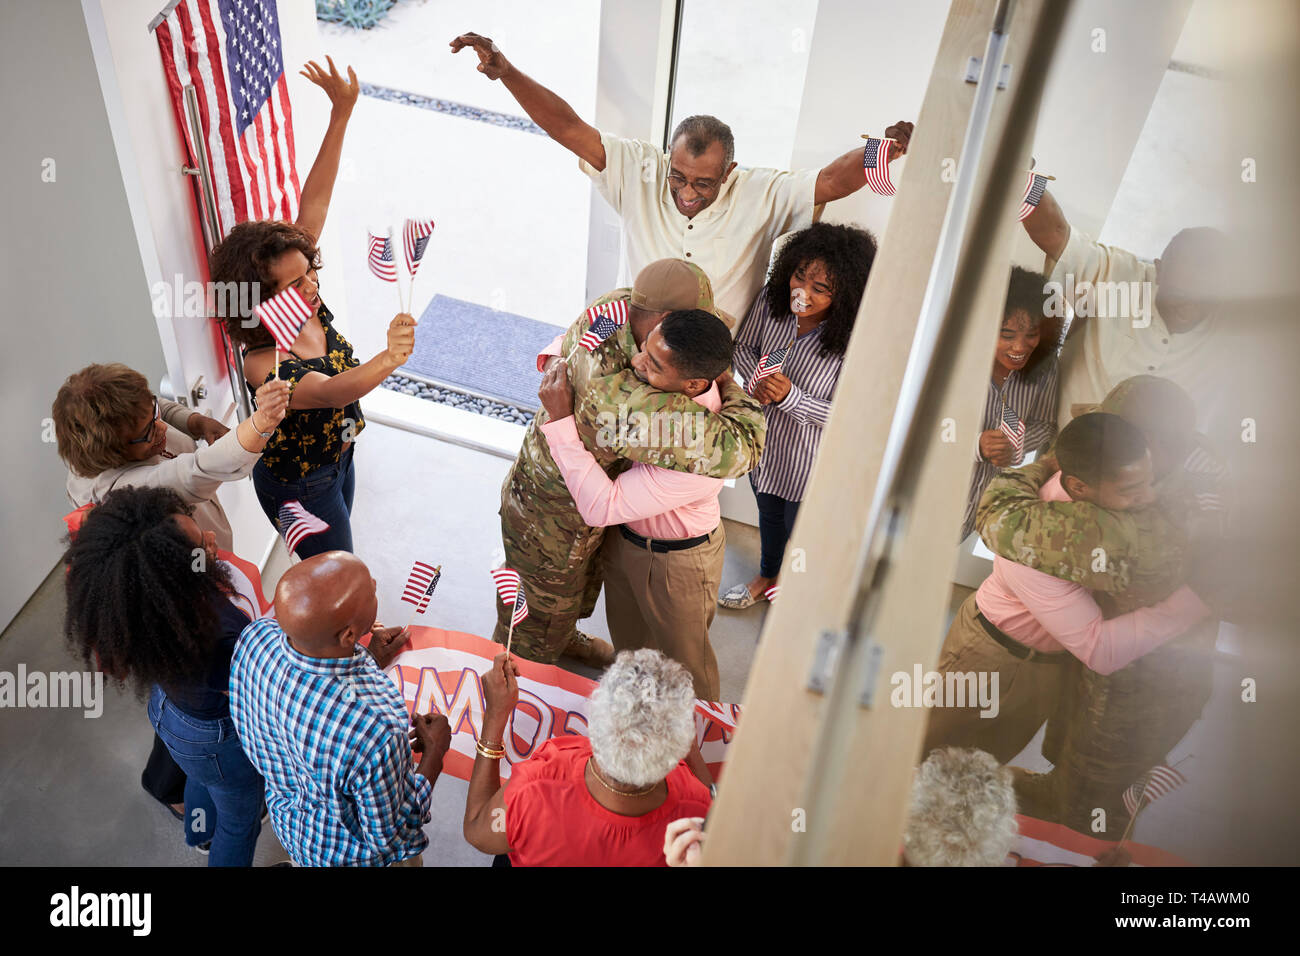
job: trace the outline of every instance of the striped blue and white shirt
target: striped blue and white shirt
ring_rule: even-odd
[[[248,758],[265,778],[267,804],[277,836],[296,864],[303,866],[383,866],[421,854],[428,842],[421,825],[430,820],[432,782],[414,772],[409,737],[410,720],[399,691],[361,646],[348,658],[313,658],[297,652],[274,619],[256,620],[243,631],[232,660],[229,689],[231,715]]]
[[[763,355],[795,342],[780,371],[793,383],[784,401],[762,405],[766,423],[766,438],[761,461],[751,474],[756,492],[775,495],[789,501],[801,501],[830,411],[842,363],[842,356],[824,355],[820,352],[822,324],[796,338],[797,320],[791,313],[775,318],[768,307],[766,285],[759,294],[737,334],[734,361],[736,369],[746,381],[751,380],[757,365]]]
[[[1057,416],[1059,363],[1056,355],[1049,355],[1027,376],[1018,371],[1011,371],[1000,388],[990,377],[980,432],[1000,429],[1003,403],[1008,404],[1025,425],[1023,448],[1025,453],[1041,451],[1055,439],[1057,431]],[[1001,469],[983,458],[979,450],[977,433],[973,467],[960,540],[964,540],[973,531],[978,503],[987,485]],[[1012,468],[1021,463],[1013,461]]]

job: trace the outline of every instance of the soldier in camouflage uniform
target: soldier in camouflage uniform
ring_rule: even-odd
[[[722,405],[717,415],[705,412],[702,429],[694,444],[652,442],[643,427],[647,421],[682,420],[705,410],[683,394],[659,392],[637,379],[630,366],[642,338],[671,310],[697,308],[717,314],[708,277],[697,267],[682,260],[660,260],[641,270],[632,289],[620,289],[596,299],[590,309],[623,300],[629,307],[629,320],[589,353],[577,343],[592,321],[585,311],[560,338],[558,354],[567,359],[575,398],[574,414],[580,438],[612,479],[636,462],[723,478],[737,478],[749,472],[760,459],[765,429],[761,407],[726,375],[720,382]],[[530,615],[513,629],[513,649],[527,659],[552,664],[565,652],[598,664],[609,647],[577,632],[576,621],[591,615],[602,585],[596,556],[605,531],[583,522],[539,427],[548,420],[542,408],[527,429],[521,450],[502,487],[501,523],[506,565],[522,574]],[[498,600],[498,621],[492,639],[505,644],[509,628],[509,609]]]
[[[1008,762],[1029,743],[1057,706],[1064,673],[1081,659],[1108,672],[1134,659],[1139,647],[1173,638],[1208,612],[1193,594],[1183,593],[1142,620],[1125,616],[1098,630],[1092,627],[1106,612],[1077,580],[1065,588],[1046,579],[1047,570],[1036,561],[1014,562],[1034,569],[1027,575],[1009,558],[1000,555],[993,573],[963,604],[947,635],[937,669],[944,679],[972,673],[998,681],[996,711],[986,711],[989,700],[968,703],[950,699],[930,716],[924,750],[942,746],[977,747],[993,754],[1002,763]],[[1148,448],[1137,427],[1113,415],[1089,415],[1064,429],[1057,444],[1069,447],[1070,477],[1047,496],[1050,502],[1090,500],[1112,502],[1058,530],[1064,541],[1089,550],[1119,527],[1129,527],[1139,539],[1159,538],[1176,547],[1179,529],[1156,508]],[[1183,583],[1148,574],[1128,555],[1122,555],[1111,572],[1133,585],[1135,574],[1152,605],[1172,596]],[[1053,463],[1007,474],[1006,478],[1039,501],[1038,486],[1058,471]],[[1124,639],[1127,634],[1147,643],[1135,646]]]
[[[1223,530],[1225,468],[1194,430],[1195,413],[1188,396],[1174,383],[1152,376],[1136,376],[1117,385],[1099,409],[1119,415],[1142,430],[1151,449],[1156,482],[1157,506],[1117,516],[1085,503],[1048,503],[1038,499],[1038,488],[1055,467],[1050,459],[995,478],[978,507],[977,527],[993,552],[1090,588],[1107,618],[1159,601],[1185,580],[1193,556],[1209,550]],[[1119,834],[1129,820],[1121,793],[1150,768],[1162,762],[1195,722],[1209,697],[1218,620],[1213,618],[1109,676],[1098,675],[1073,659],[1065,663],[1059,706],[1049,720],[1042,751],[1055,767],[1046,774],[1017,773],[1016,788],[1022,812],[1090,833],[1095,807],[1106,812],[1106,832]]]

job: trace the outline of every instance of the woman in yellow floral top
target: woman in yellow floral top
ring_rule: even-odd
[[[415,318],[399,313],[389,326],[386,349],[365,363],[358,363],[350,343],[334,328],[332,314],[320,299],[318,238],[323,227],[338,166],[345,130],[360,88],[351,67],[345,80],[329,59],[329,72],[312,61],[302,74],[325,91],[332,102],[331,119],[313,167],[303,186],[297,222],[263,220],[238,224],[210,254],[211,280],[253,290],[253,296],[227,296],[227,301],[262,302],[293,285],[317,312],[302,328],[288,353],[280,353],[278,377],[290,383],[289,411],[252,473],[261,508],[278,528],[281,505],[297,499],[305,509],[329,525],[329,530],[302,538],[295,551],[304,558],[332,549],[352,550],[350,515],[355,485],[352,444],[365,425],[358,401],[406,361],[414,347]],[[249,392],[276,376],[274,341],[255,319],[239,313],[221,316],[232,340],[245,348],[244,371]]]

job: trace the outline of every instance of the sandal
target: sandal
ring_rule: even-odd
[[[742,583],[734,586],[718,598],[718,603],[721,607],[738,610],[747,608],[757,603],[757,599],[751,594],[747,584]]]

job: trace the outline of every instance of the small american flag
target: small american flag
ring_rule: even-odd
[[[415,605],[417,615],[424,612],[440,579],[441,569],[420,561],[416,561],[408,577],[401,599],[402,601]]]
[[[605,315],[600,315],[582,335],[577,344],[589,352],[593,352],[598,346],[617,330],[618,326],[615,320]]]
[[[1149,804],[1160,797],[1166,795],[1186,782],[1186,778],[1178,770],[1163,764],[1157,766],[1145,774],[1125,791],[1122,797],[1123,802],[1131,817],[1135,814],[1141,805]]]
[[[621,299],[588,308],[586,312],[587,319],[593,324],[602,316],[610,318],[614,323],[616,327],[620,327],[626,323],[628,318],[628,301]]]
[[[1018,462],[1023,458],[1025,427],[1024,422],[1020,419],[1012,408],[1004,402],[998,428],[1008,437],[1013,447],[1013,461]]]
[[[278,522],[280,532],[290,553],[296,553],[296,548],[303,538],[329,530],[329,525],[306,510],[298,500],[283,503],[278,512]]]
[[[772,602],[778,594],[780,589],[779,585],[774,584],[765,589],[764,594],[766,598],[769,602]]]
[[[757,383],[775,373],[780,371],[791,350],[793,343],[765,354],[761,358],[755,369],[754,375],[749,385],[750,395]]]
[[[378,237],[368,232],[368,261],[371,271],[382,280],[390,282],[396,282],[397,275],[391,241],[390,237]]]
[[[490,572],[503,603],[513,606],[512,625],[517,625],[524,619],[528,617],[528,608],[525,595],[520,576],[517,571],[507,568],[499,568]]]
[[[295,287],[289,286],[273,297],[255,307],[255,314],[259,321],[273,337],[279,349],[290,352],[293,345],[304,324],[312,316],[312,309]]]
[[[1030,215],[1040,202],[1044,194],[1048,180],[1047,176],[1030,171],[1028,176],[1024,195],[1018,216],[1018,221],[1022,221]]]
[[[409,274],[414,277],[426,248],[434,226],[433,220],[417,220],[407,219],[404,228],[404,250],[406,263]]]
[[[891,196],[895,194],[895,189],[891,181],[888,164],[892,140],[869,137],[864,148],[864,168],[867,185],[878,195]]]

